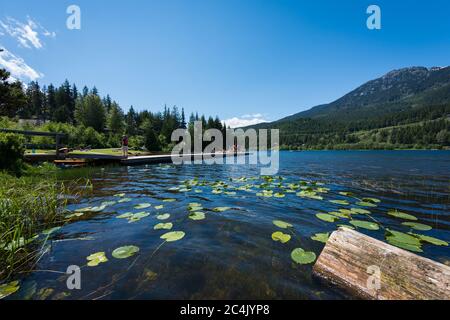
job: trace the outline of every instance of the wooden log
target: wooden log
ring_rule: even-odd
[[[426,258],[421,257],[408,251],[401,249],[347,228],[341,228],[331,234],[331,235],[313,268],[314,275],[326,280],[358,297],[365,299],[396,300],[427,300],[431,299],[442,300],[450,300],[450,267]]]

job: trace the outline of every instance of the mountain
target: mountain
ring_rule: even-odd
[[[341,147],[353,144],[357,147],[361,147],[361,142],[356,132],[363,130],[371,130],[389,128],[408,125],[422,125],[422,128],[416,128],[417,133],[424,130],[423,126],[430,126],[429,121],[438,122],[438,127],[433,123],[433,128],[427,131],[427,135],[436,135],[440,133],[439,137],[423,139],[406,139],[409,143],[399,143],[393,139],[380,142],[384,147],[389,144],[399,144],[399,147],[411,147],[411,145],[428,145],[445,146],[449,143],[446,136],[450,134],[448,118],[450,113],[450,67],[411,67],[392,71],[381,77],[370,81],[364,84],[333,102],[317,106],[271,123],[259,124],[252,128],[280,128],[281,143],[288,147],[302,148],[321,147]],[[337,134],[341,138],[335,138]]]

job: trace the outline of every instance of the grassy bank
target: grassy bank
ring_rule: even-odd
[[[62,225],[65,221],[64,217],[68,194],[72,194],[77,191],[66,184],[62,183],[57,179],[58,169],[51,165],[44,165],[40,167],[28,167],[20,177],[14,176],[7,173],[0,173],[0,280],[8,278],[16,272],[25,272],[31,269],[45,250],[45,241],[50,229]]]

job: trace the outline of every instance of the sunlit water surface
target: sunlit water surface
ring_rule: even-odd
[[[322,221],[315,214],[355,206],[357,198],[370,197],[381,200],[377,207],[369,208],[371,215],[382,226],[379,231],[357,230],[385,241],[385,227],[409,233],[410,228],[401,225],[404,220],[387,215],[388,209],[396,209],[416,216],[419,222],[432,226],[433,230],[417,232],[450,242],[450,182],[450,152],[416,151],[362,151],[348,152],[316,151],[312,152],[280,152],[280,175],[284,180],[275,179],[272,184],[281,182],[283,186],[302,181],[323,183],[320,187],[330,188],[329,192],[321,194],[323,200],[303,198],[276,187],[268,187],[285,194],[284,198],[256,196],[261,190],[254,186],[266,182],[259,177],[260,169],[255,165],[151,165],[131,167],[109,167],[95,169],[92,179],[93,193],[78,203],[69,205],[70,210],[90,206],[97,206],[106,201],[116,201],[121,199],[114,194],[123,193],[132,201],[110,205],[101,213],[86,213],[50,235],[51,250],[40,259],[35,271],[21,279],[21,290],[9,298],[90,299],[335,299],[350,298],[345,293],[312,277],[312,264],[302,265],[294,263],[290,255],[293,249],[299,247],[319,255],[325,244],[310,239],[315,233],[332,232],[340,224],[349,224],[347,219],[340,219],[333,223]],[[66,275],[45,270],[65,271],[69,265],[81,266],[81,290],[67,290]],[[424,244],[420,255],[449,264],[449,247]],[[185,231],[185,237],[175,242],[165,242],[159,237],[169,230],[154,230],[154,226],[160,222],[173,222],[172,231]],[[132,244],[140,248],[138,254],[125,259],[115,259],[111,254],[114,248]],[[195,221],[188,218],[188,205],[191,201],[202,204],[205,219]],[[86,256],[103,250],[109,260],[94,267],[86,266]],[[133,223],[116,217],[121,213],[147,211],[151,215]],[[200,185],[192,186],[189,192],[170,191],[169,188],[180,187],[185,180],[198,179]],[[275,242],[270,236],[275,230],[291,234],[292,238],[286,243]],[[223,180],[228,186],[219,194],[213,194],[211,184]],[[271,222],[277,219],[292,223],[291,230],[280,229]],[[353,205],[345,206],[328,202],[334,199],[346,199]],[[141,203],[152,203],[151,207],[139,210],[133,207]],[[165,221],[158,220],[155,216],[168,212],[171,216]],[[343,191],[352,192],[355,197],[345,197],[337,193]],[[243,185],[251,185],[251,191],[235,190]],[[231,207],[223,212],[212,211],[217,207]],[[162,202],[166,198],[176,198],[175,202]],[[361,215],[356,219],[369,220],[367,216]],[[164,208],[156,211],[155,206],[163,204]]]

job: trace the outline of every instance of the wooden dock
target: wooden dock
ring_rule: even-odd
[[[125,159],[122,158],[120,161],[120,164],[129,166],[134,165],[148,164],[161,163],[172,163],[172,155],[168,154],[169,155],[160,155],[138,156],[132,156]],[[183,157],[191,160],[198,159],[207,159],[223,157],[233,157],[249,155],[249,152],[240,152],[236,153],[195,153],[191,154],[183,155]]]
[[[313,268],[313,274],[349,292],[353,295],[365,299],[394,300],[450,300],[450,267],[432,260],[428,259],[378,240],[350,229],[341,227],[331,235]]]

